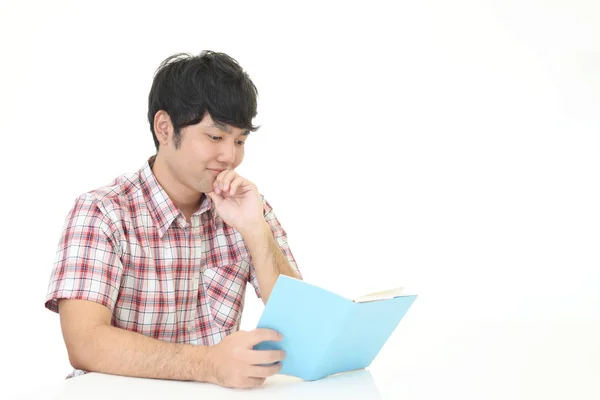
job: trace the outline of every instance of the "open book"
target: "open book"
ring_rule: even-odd
[[[273,329],[283,334],[283,341],[279,342],[266,341],[255,346],[256,350],[279,349],[286,351],[286,357],[282,362],[281,374],[295,376],[305,380],[316,380],[336,373],[365,368],[369,366],[393,332],[417,296],[406,292],[400,288],[370,294],[351,300],[298,279],[280,275],[270,295],[257,327]]]

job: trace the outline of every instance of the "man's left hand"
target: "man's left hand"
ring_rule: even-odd
[[[264,214],[262,201],[256,185],[238,174],[233,170],[224,170],[218,175],[213,184],[214,191],[206,193],[213,201],[217,212],[221,217],[225,223],[233,227],[243,235],[262,228],[264,223]]]

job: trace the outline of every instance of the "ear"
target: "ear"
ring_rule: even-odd
[[[154,117],[154,130],[157,138],[161,146],[165,146],[168,145],[170,136],[173,134],[173,126],[169,114],[163,110],[159,110]]]

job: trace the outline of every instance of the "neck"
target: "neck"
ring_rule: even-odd
[[[150,160],[150,166],[155,177],[158,182],[174,204],[183,214],[187,221],[190,221],[191,215],[199,209],[203,194],[196,191],[186,186],[177,179],[159,153]]]

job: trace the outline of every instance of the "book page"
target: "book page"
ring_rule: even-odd
[[[354,299],[353,301],[358,303],[363,302],[374,301],[394,298],[395,297],[402,296],[404,293],[404,288],[402,287],[392,289],[364,295]]]

